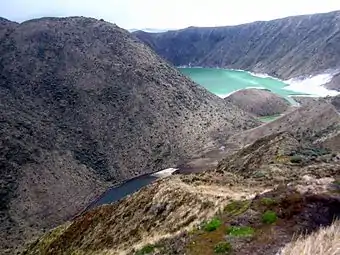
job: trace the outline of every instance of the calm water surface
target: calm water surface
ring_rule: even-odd
[[[225,97],[231,93],[238,90],[252,87],[257,88],[263,88],[268,89],[273,92],[285,98],[291,102],[291,103],[295,104],[295,101],[288,96],[293,95],[299,95],[302,93],[291,91],[284,89],[287,85],[286,83],[277,79],[269,77],[259,77],[252,74],[248,72],[236,70],[221,69],[207,68],[179,68],[180,71],[189,77],[197,83],[204,87],[211,92],[221,97]]]
[[[108,204],[116,202],[133,193],[136,192],[143,187],[153,182],[158,178],[150,175],[145,176],[138,177],[136,178],[128,181],[117,187],[111,188],[104,193],[101,197],[94,202],[89,205],[86,209],[86,211],[94,208],[104,204]]]

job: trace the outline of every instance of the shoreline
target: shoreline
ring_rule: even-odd
[[[89,210],[97,207],[91,208],[94,205],[109,193],[109,192],[126,184],[137,180],[142,178],[149,177],[153,177],[156,179],[153,181],[167,177],[171,176],[179,170],[179,168],[168,168],[162,170],[150,173],[148,173],[136,176],[130,179],[129,179],[116,183],[109,187],[103,192],[99,195],[97,196],[82,209],[78,211],[75,215],[71,217],[71,221],[78,217],[82,215]],[[133,193],[135,192],[131,192],[129,195]],[[125,195],[122,199],[126,197]],[[144,187],[148,185],[143,186]]]
[[[254,77],[265,79],[273,79],[281,82],[287,85],[282,88],[289,92],[300,93],[305,96],[318,97],[335,96],[340,94],[340,92],[335,90],[330,90],[323,86],[332,80],[334,76],[339,72],[335,70],[329,70],[322,73],[302,76],[291,78],[287,80],[283,80],[279,78],[271,76],[265,73],[256,73],[251,71],[238,69],[232,69],[217,67],[208,67],[183,65],[175,68],[181,69],[185,68],[200,69],[215,69],[240,72],[245,72],[249,74]],[[219,96],[222,98],[224,98],[239,90],[236,90],[231,93]],[[295,96],[295,94],[292,94],[288,96]]]

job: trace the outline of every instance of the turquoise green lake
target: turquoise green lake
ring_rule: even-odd
[[[292,95],[301,95],[301,93],[291,91],[284,89],[287,85],[287,84],[279,80],[269,77],[261,77],[253,75],[249,72],[236,70],[219,69],[209,68],[179,68],[180,71],[189,77],[194,81],[204,87],[211,92],[221,97],[225,97],[231,93],[238,90],[252,87],[255,88],[269,89],[271,91],[285,98],[293,104],[296,102],[289,96]]]

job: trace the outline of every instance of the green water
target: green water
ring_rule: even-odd
[[[180,68],[178,69],[197,83],[204,87],[211,92],[219,96],[224,97],[233,92],[242,89],[252,87],[258,88],[267,89],[285,98],[293,104],[297,103],[289,96],[292,95],[302,94],[297,92],[291,91],[284,89],[287,85],[283,82],[279,80],[269,77],[261,77],[255,76],[247,72],[243,71],[222,69],[204,68]]]
[[[273,115],[269,116],[258,117],[259,120],[266,123],[269,122],[270,122],[280,117],[282,115],[278,114],[277,115]]]

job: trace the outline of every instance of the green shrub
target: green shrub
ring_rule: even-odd
[[[219,227],[220,227],[222,223],[219,219],[215,218],[211,220],[203,225],[203,229],[206,231],[210,232],[215,230]]]
[[[268,210],[268,211],[265,212],[262,216],[262,222],[267,224],[271,224],[276,222],[278,217],[277,218],[277,214],[273,211]]]
[[[215,253],[222,254],[229,254],[232,248],[230,243],[226,242],[221,242],[216,245],[215,244],[214,251]]]
[[[224,212],[225,212],[232,216],[236,216],[243,213],[247,211],[251,203],[250,201],[245,200],[243,201],[234,201],[229,204],[224,208]]]
[[[252,227],[244,226],[230,226],[232,227],[228,227],[226,233],[231,236],[242,237],[250,237],[254,235],[255,231]]]
[[[154,251],[155,247],[155,245],[148,244],[146,245],[141,249],[134,254],[136,255],[145,255],[150,254]]]
[[[291,163],[293,163],[297,164],[302,162],[303,160],[303,158],[301,156],[297,155],[293,156],[290,158]]]
[[[254,178],[261,178],[266,177],[266,174],[262,172],[256,172],[253,174]]]
[[[315,148],[315,153],[320,156],[329,154],[330,152],[331,151],[325,148],[317,148],[316,150]]]
[[[276,202],[273,198],[269,198],[265,197],[260,200],[260,201],[262,205],[269,206],[276,204]]]
[[[338,186],[340,186],[340,179],[338,180],[336,180],[332,183]]]

